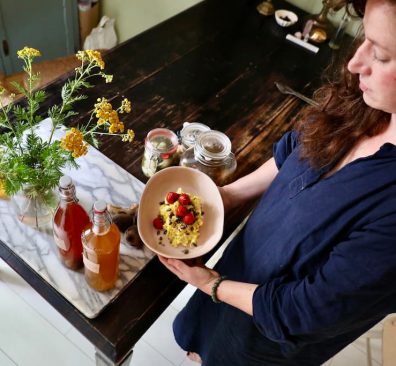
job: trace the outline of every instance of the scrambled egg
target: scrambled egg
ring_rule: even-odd
[[[171,204],[167,204],[166,199],[160,205],[159,213],[162,218],[164,223],[163,226],[164,231],[169,240],[170,244],[174,247],[182,246],[187,248],[198,245],[199,231],[203,223],[202,215],[203,215],[200,198],[196,196],[189,194],[191,201],[186,207],[194,214],[195,220],[193,224],[189,225],[185,224],[182,219],[176,215],[176,209],[181,204],[177,201]],[[182,192],[181,187],[177,191],[179,194],[187,192]]]

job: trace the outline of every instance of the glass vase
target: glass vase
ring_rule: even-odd
[[[27,186],[11,197],[11,202],[19,220],[23,223],[33,227],[39,228],[47,224],[51,221],[57,205],[57,196],[53,189],[42,190],[41,193],[37,193],[37,191],[28,186]]]

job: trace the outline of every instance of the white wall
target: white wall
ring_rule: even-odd
[[[110,17],[116,19],[116,30],[120,43],[132,37],[184,10],[200,2],[202,0],[101,0],[101,13]]]

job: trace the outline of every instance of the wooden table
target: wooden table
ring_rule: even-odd
[[[316,55],[285,40],[287,29],[278,27],[273,17],[264,17],[256,11],[257,1],[241,0],[207,0],[167,21],[120,45],[105,56],[106,71],[114,76],[113,84],[106,84],[100,79],[97,86],[89,91],[89,98],[78,107],[79,116],[71,123],[76,124],[87,119],[97,98],[102,96],[119,103],[123,95],[133,102],[133,112],[123,118],[126,127],[135,130],[138,144],[127,145],[114,138],[103,138],[101,148],[103,153],[142,181],[147,181],[140,168],[144,137],[153,128],[166,127],[176,131],[180,130],[184,121],[199,121],[226,133],[230,138],[238,163],[236,178],[251,172],[271,156],[272,145],[301,115],[304,103],[293,97],[280,94],[273,81],[281,81],[309,95],[320,82],[323,68],[339,57],[325,44]],[[129,358],[133,346],[182,289],[184,284],[162,266],[156,258],[147,265],[136,280],[125,290],[121,296],[96,318],[91,320],[81,314],[5,245],[0,242],[0,256],[93,344],[98,351],[98,364],[119,365]],[[226,221],[223,239],[227,238],[252,208],[253,203],[234,211]],[[43,110],[55,102],[59,102],[59,91],[67,75],[47,87],[48,97]],[[279,2],[274,2],[276,7],[293,8],[290,4]],[[294,8],[301,18],[305,15]]]

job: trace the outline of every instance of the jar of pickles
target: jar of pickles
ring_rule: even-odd
[[[219,186],[221,186],[229,182],[232,178],[232,176],[236,169],[237,163],[234,155],[231,151],[231,141],[225,134],[219,131],[209,130],[198,135],[195,145],[187,149],[182,155],[180,159],[180,165],[197,169],[205,173]]]
[[[183,124],[183,128],[180,132],[181,145],[179,148],[179,152],[182,153],[188,149],[194,146],[197,138],[199,134],[206,131],[210,131],[210,127],[204,124],[197,122],[184,122]]]
[[[172,131],[165,128],[157,128],[149,132],[145,140],[145,149],[142,161],[142,170],[145,176],[150,177],[160,170],[173,165],[177,165],[178,161],[178,156],[177,152],[178,144],[178,136]]]

